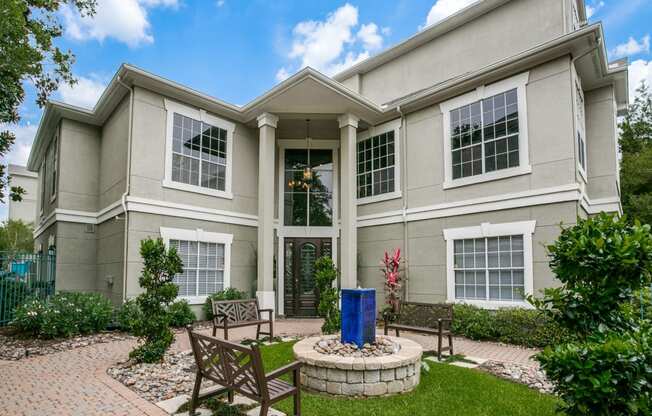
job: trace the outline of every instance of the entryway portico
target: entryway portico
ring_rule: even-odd
[[[277,315],[310,315],[309,308],[311,284],[309,263],[301,267],[298,262],[313,262],[319,255],[330,255],[339,267],[341,288],[352,288],[357,286],[357,248],[356,157],[357,131],[373,125],[387,114],[379,107],[315,71],[307,68],[284,82],[265,96],[255,101],[258,109],[265,109],[256,118],[259,135],[257,298],[263,308],[275,308]]]

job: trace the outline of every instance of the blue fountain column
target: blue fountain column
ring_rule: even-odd
[[[342,306],[341,341],[344,343],[352,343],[360,347],[365,343],[372,343],[375,341],[376,319],[376,298],[375,289],[342,289]]]

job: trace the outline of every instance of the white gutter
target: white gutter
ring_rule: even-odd
[[[407,157],[408,153],[407,132],[407,125],[406,118],[399,105],[395,109],[400,115],[401,119],[400,130],[400,134],[403,140],[403,149],[401,153],[401,162],[402,192],[402,208],[403,230],[405,269],[404,292],[404,300],[409,302],[409,245],[408,234],[407,211],[407,207],[408,203],[407,198]]]

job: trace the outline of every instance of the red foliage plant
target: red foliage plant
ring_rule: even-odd
[[[396,249],[391,257],[388,252],[385,252],[384,257],[381,263],[382,267],[381,271],[383,272],[385,279],[386,307],[385,310],[393,315],[398,313],[402,283],[402,279],[399,270],[401,259],[401,253],[400,249]]]

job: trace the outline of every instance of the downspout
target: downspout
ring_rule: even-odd
[[[122,299],[123,304],[126,300],[127,287],[128,251],[128,243],[129,217],[127,207],[127,197],[130,191],[131,154],[132,142],[133,120],[134,92],[133,87],[125,84],[120,76],[117,77],[117,82],[128,90],[130,95],[129,108],[128,140],[127,155],[127,166],[125,191],[121,198],[121,202],[124,214],[124,219],[123,264]]]
[[[407,135],[407,126],[406,119],[399,105],[395,109],[401,115],[400,129],[401,141],[403,144],[403,149],[400,162],[401,166],[402,206],[403,230],[403,244],[404,248],[405,270],[404,299],[406,302],[409,301],[409,252],[408,229],[407,219],[406,215],[407,207],[407,154],[408,150]]]

